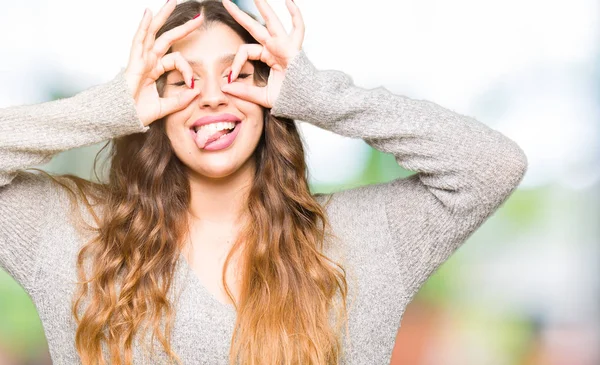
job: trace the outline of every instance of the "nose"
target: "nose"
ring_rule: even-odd
[[[220,106],[228,104],[228,97],[221,89],[222,83],[227,81],[217,76],[215,77],[205,77],[202,82],[195,87],[201,87],[201,90],[198,96],[198,103],[201,108],[217,108]]]

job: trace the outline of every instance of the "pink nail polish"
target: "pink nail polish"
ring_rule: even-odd
[[[201,14],[197,14],[196,17],[195,15],[193,19],[195,19],[199,17],[200,15]]]
[[[194,80],[192,77],[191,83],[191,87],[193,90],[194,86]]]
[[[231,70],[228,76],[228,83],[232,83],[231,82],[232,71]]]

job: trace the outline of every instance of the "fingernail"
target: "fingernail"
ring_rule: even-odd
[[[196,17],[195,15],[193,19],[195,19],[199,17],[200,15],[200,13],[196,15]]]
[[[193,90],[194,86],[194,80],[192,77],[191,82],[191,87]]]
[[[232,83],[231,82],[232,71],[231,70],[228,76],[228,83]]]

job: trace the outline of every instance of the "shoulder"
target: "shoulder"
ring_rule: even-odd
[[[367,242],[372,240],[385,238],[384,232],[388,226],[383,198],[385,194],[384,184],[370,184],[324,194],[314,194],[315,199],[321,204],[326,212],[333,233],[343,241],[352,242]]]
[[[80,220],[71,218],[79,216],[73,214],[71,200],[67,191],[50,176],[43,173],[20,170],[13,175],[9,183],[0,187],[0,266],[4,269],[31,294],[31,290],[36,289],[38,272],[41,264],[50,270],[46,273],[52,273],[65,264],[66,250],[76,246],[77,240],[71,238]]]
[[[9,184],[0,187],[0,198],[4,207],[20,207],[24,209],[41,209],[47,206],[53,205],[60,196],[60,192],[57,185],[48,177],[41,173],[36,173],[29,171],[19,170]]]
[[[313,195],[318,202],[325,207],[330,215],[341,216],[339,215],[352,217],[362,213],[366,213],[371,214],[375,211],[383,209],[384,205],[384,201],[389,189],[387,183],[376,183],[374,184],[364,185],[345,189],[329,193],[318,193]]]
[[[45,221],[58,220],[61,216],[70,217],[78,211],[84,213],[87,200],[93,206],[97,206],[98,201],[97,194],[90,194],[97,191],[91,182],[71,175],[55,175],[44,172],[38,169],[19,170],[9,184],[0,187],[0,200],[4,209],[14,212],[25,217],[33,217],[40,222]]]

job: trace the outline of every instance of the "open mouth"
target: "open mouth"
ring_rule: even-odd
[[[227,133],[224,133],[221,137],[225,136],[233,132],[238,126],[241,122],[235,122],[235,126],[233,128],[229,129],[222,129]],[[197,132],[197,127],[194,127],[190,129],[190,133],[192,134],[193,138],[196,138]]]

